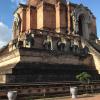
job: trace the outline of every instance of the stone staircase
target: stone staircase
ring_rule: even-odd
[[[100,47],[99,49],[100,45],[95,44],[87,41],[83,39],[82,38],[82,42],[83,44],[88,46],[90,53],[91,54],[92,54],[94,60],[94,64],[95,64],[97,71],[98,69],[99,75],[100,73],[100,51],[99,53]]]

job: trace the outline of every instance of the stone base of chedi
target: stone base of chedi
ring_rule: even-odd
[[[39,83],[44,82],[59,82],[72,81],[76,81],[76,80],[75,76],[80,73],[83,72],[88,72],[92,77],[91,81],[92,80],[99,80],[100,78],[99,74],[100,70],[100,46],[98,41],[98,43],[94,42],[97,41],[96,28],[96,19],[92,12],[86,7],[82,5],[79,5],[71,3],[67,3],[66,0],[27,0],[27,4],[26,5],[20,4],[19,6],[14,13],[13,32],[13,40],[9,42],[7,46],[6,46],[0,50],[0,83],[30,83],[30,82],[34,83],[39,82]]]
[[[56,53],[53,51],[48,51],[24,48],[19,48],[21,49],[17,49],[4,56],[2,56],[0,60],[1,60],[1,64],[0,65],[3,67],[0,67],[0,82],[3,83],[19,83],[26,82],[24,83],[37,82],[56,82],[71,81],[75,81],[75,76],[81,72],[85,71],[86,72],[90,73],[93,77],[92,78],[93,80],[97,80],[99,77],[98,78],[98,73],[92,63],[93,63],[93,60],[91,55],[88,55],[88,57],[84,59],[80,60],[80,59],[81,58],[70,55],[65,54],[67,53]]]
[[[59,41],[59,45],[63,47],[62,50],[60,46],[58,49],[58,45],[57,41],[61,38],[59,37],[52,38],[53,43],[50,42],[50,44],[54,44],[49,46],[48,42],[45,37],[44,41],[41,37],[43,37],[43,33],[42,35],[37,33],[38,34],[34,35],[34,43],[31,44],[31,41],[28,42],[26,41],[27,39],[24,41],[13,40],[5,47],[0,51],[0,82],[3,83],[30,83],[30,82],[34,83],[39,82],[39,83],[44,82],[59,82],[72,81],[76,81],[76,80],[75,76],[80,73],[85,71],[92,75],[92,80],[98,80],[99,78],[98,72],[96,69],[94,62],[93,56],[90,54],[89,53],[88,49],[84,47],[85,48],[73,47],[75,46],[74,44],[71,48],[70,42],[71,43],[70,39],[66,42],[64,48],[62,43],[61,45]],[[75,36],[74,39],[78,39],[80,38]],[[55,44],[55,48],[51,47]],[[30,33],[30,38],[32,35],[32,33]],[[72,37],[71,35],[71,37],[69,36],[71,39]]]

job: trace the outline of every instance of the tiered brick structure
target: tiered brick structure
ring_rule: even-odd
[[[81,3],[80,5],[69,3],[68,5],[65,0],[28,0],[27,3],[27,5],[20,4],[18,8],[14,13],[15,17],[18,12],[20,19],[21,17],[21,28],[19,33],[22,32],[29,31],[27,30],[37,29],[48,30],[53,31],[59,33],[66,33],[74,32],[80,35],[83,35],[84,38],[89,39],[91,33],[94,33],[92,34],[96,35],[96,19],[95,17],[90,10],[86,7],[84,7]],[[16,31],[14,31],[14,36],[16,33]]]
[[[90,55],[91,48],[87,41],[91,41],[89,40],[95,41],[96,39],[96,19],[95,17],[89,9],[81,4],[81,5],[66,2],[66,0],[27,0],[27,4],[26,5],[20,4],[14,13],[13,32],[13,40],[5,47],[0,51],[0,82],[3,83],[16,83],[45,82],[59,82],[72,81],[76,81],[76,80],[75,76],[80,73],[84,71],[87,72],[92,75],[92,80],[98,80],[99,78],[98,71],[96,70],[96,66],[92,55],[94,51]],[[96,52],[100,53],[95,49]],[[100,57],[99,54],[98,57]],[[98,58],[97,57],[96,62]]]

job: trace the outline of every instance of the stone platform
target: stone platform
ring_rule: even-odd
[[[58,83],[58,82],[56,83],[43,83],[39,84],[41,83],[29,84],[25,83],[21,84],[0,84],[0,100],[4,100],[7,99],[7,92],[10,91],[18,91],[18,93],[17,100],[27,100],[31,98],[33,100],[33,99],[36,100],[40,98],[42,98],[39,100],[44,100],[42,99],[49,100],[63,100],[67,99],[70,100],[69,95],[70,97],[70,86],[77,86],[78,88],[78,99],[81,100],[80,98],[87,98],[87,96],[88,95],[84,95],[82,95],[87,93],[90,94],[89,96],[88,94],[89,97],[92,94],[93,97],[94,95],[95,94],[100,93],[100,82],[93,82],[88,85],[89,84],[83,85],[77,82],[69,83],[71,82],[67,83],[69,82]],[[87,91],[86,89],[87,86]],[[91,88],[92,86],[92,90]]]
[[[99,100],[100,98],[100,94],[91,94],[93,95],[89,94],[87,95],[81,95],[79,96],[75,99],[74,100]],[[45,100],[73,100],[71,97],[65,96],[66,97],[60,97],[52,98],[48,98],[46,99],[45,97]],[[34,99],[37,100],[44,100],[44,99]]]
[[[76,77],[75,76],[80,73],[85,71],[92,75],[92,79],[95,80],[96,80],[100,77],[98,77],[98,73],[94,66],[93,59],[91,55],[89,55],[81,60],[79,56],[75,56],[72,54],[68,54],[65,52],[50,51],[46,50],[30,48],[19,48],[5,54],[1,56],[0,61],[0,79],[1,83],[22,83],[39,82],[52,82],[69,81],[75,81],[76,79]]]

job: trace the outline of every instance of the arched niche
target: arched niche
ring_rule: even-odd
[[[81,36],[83,36],[84,33],[83,30],[84,32],[83,28],[84,24],[83,26],[84,20],[84,16],[85,15],[81,14],[78,19],[78,29],[79,27],[78,34]]]
[[[85,7],[81,6],[77,6],[79,7],[76,7],[72,13],[73,23],[73,29],[76,34],[78,34],[86,39],[90,39],[89,38],[90,31],[89,26],[92,21],[91,22],[92,18],[90,13]]]

